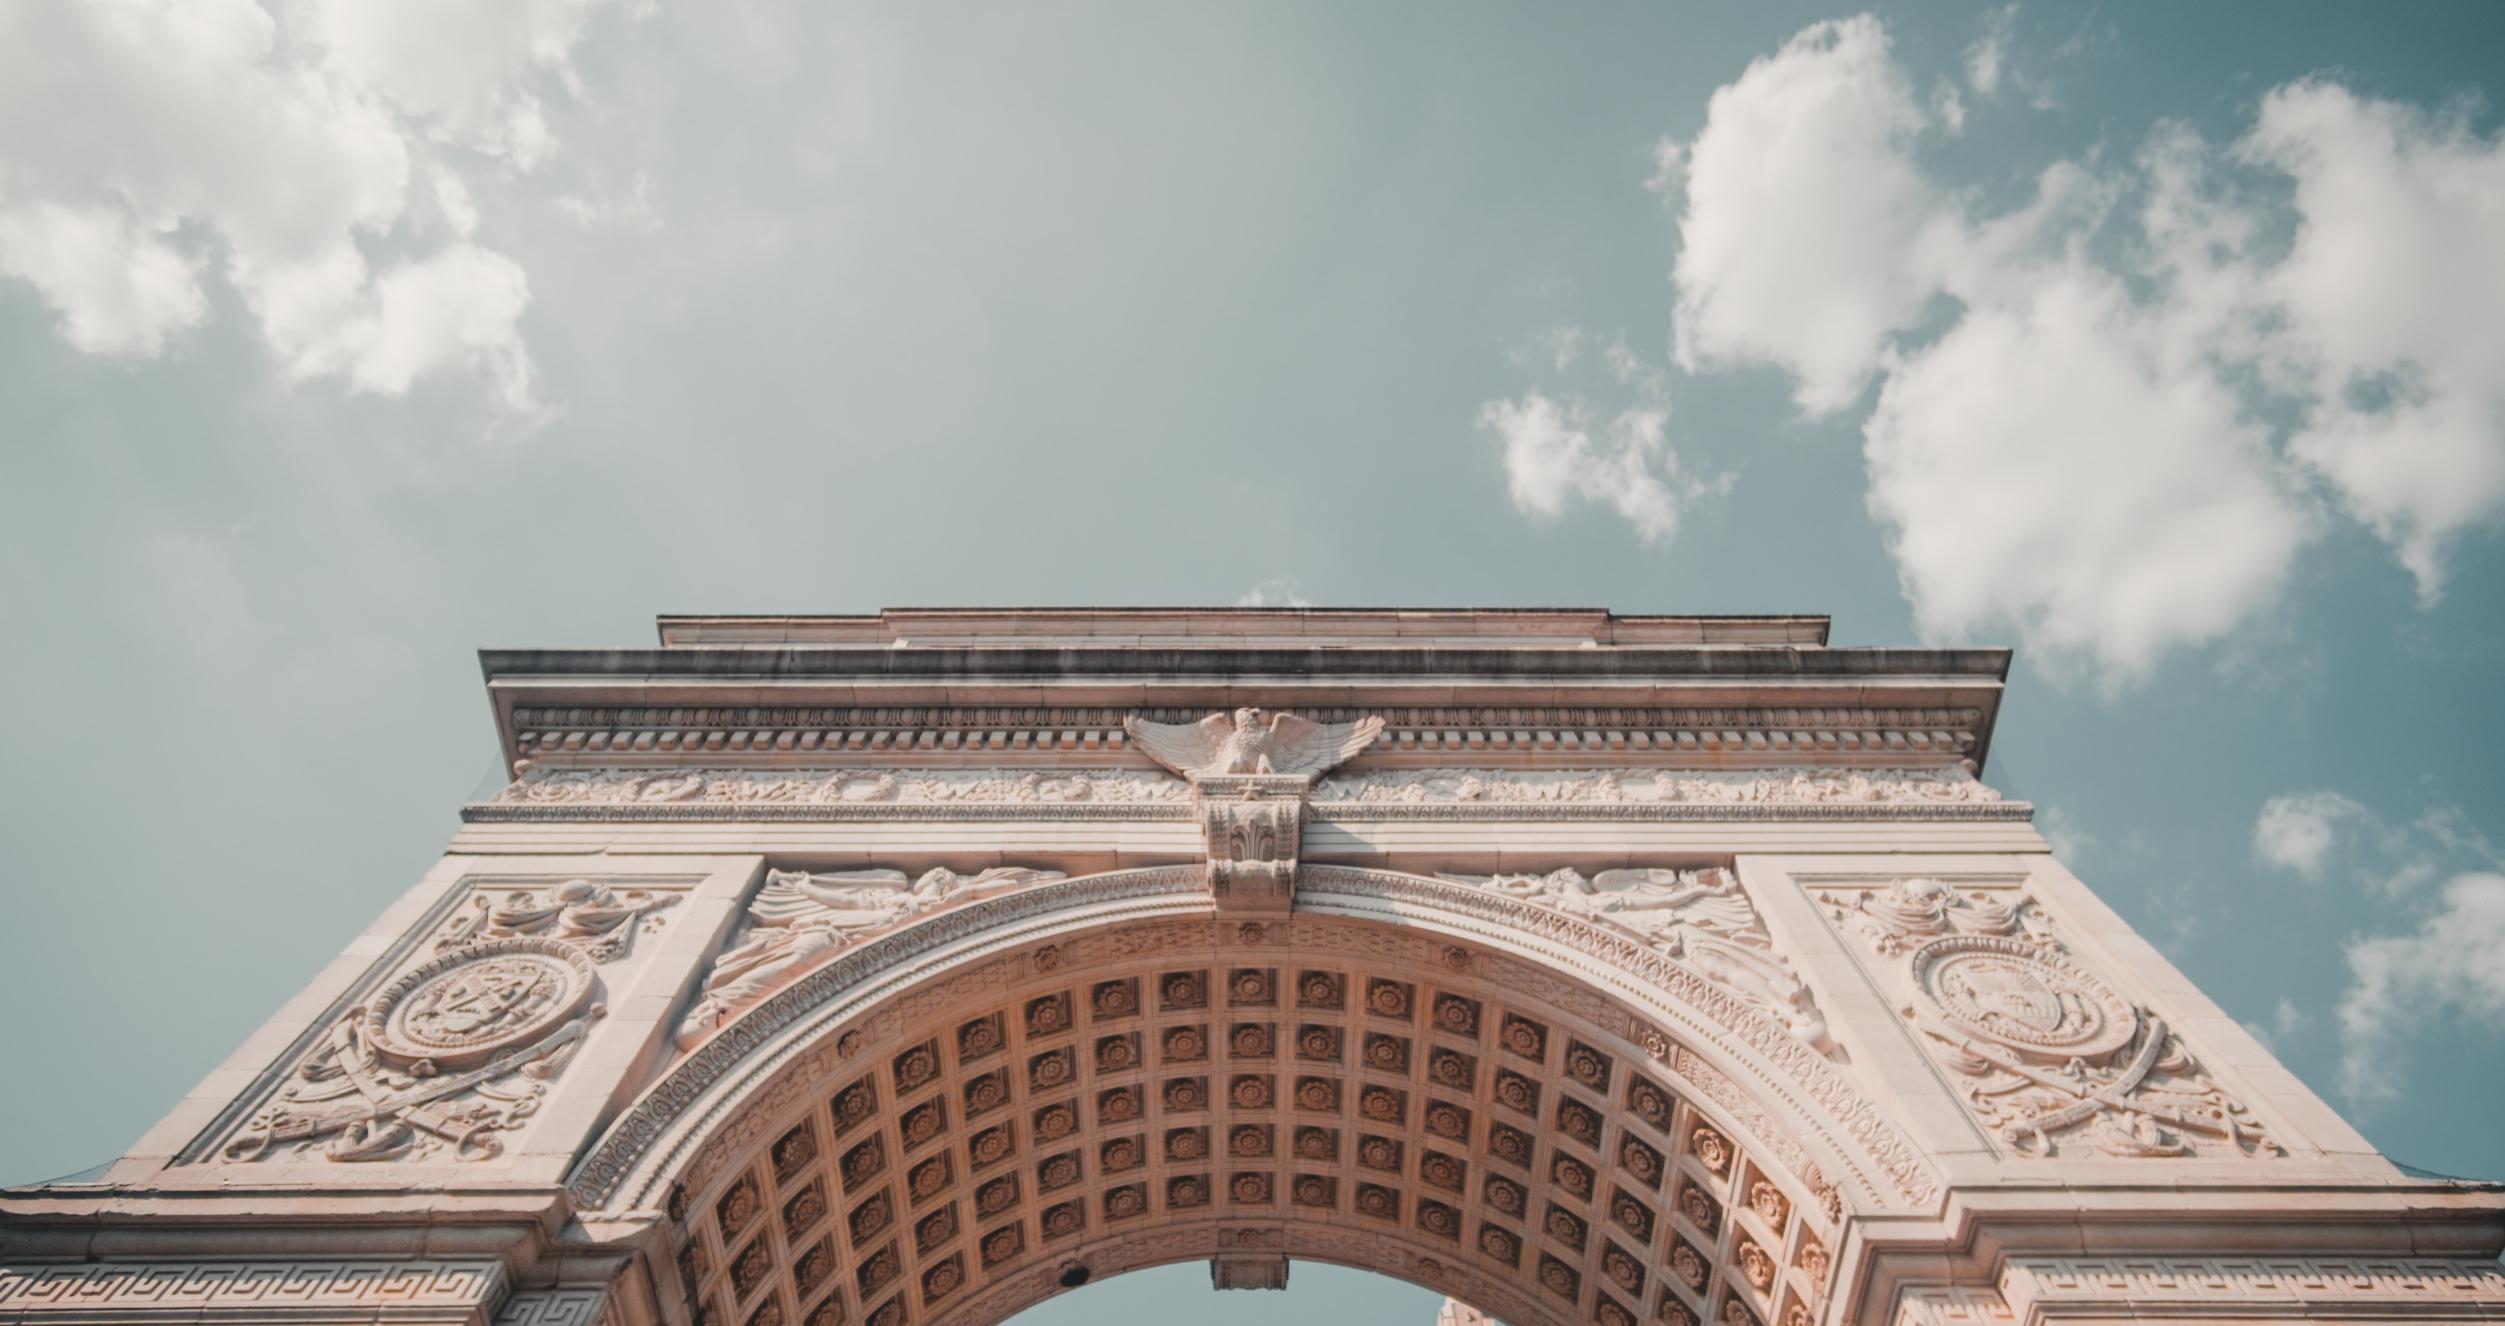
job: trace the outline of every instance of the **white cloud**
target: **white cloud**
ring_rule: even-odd
[[[2245,1028],[2274,1053],[2284,1054],[2287,1043],[2295,1034],[2311,1024],[2312,1018],[2301,1011],[2289,997],[2282,996],[2277,1000],[2270,1018],[2266,1023],[2244,1022]]]
[[[2264,862],[2319,881],[2329,859],[2342,836],[2373,819],[2361,804],[2336,791],[2315,791],[2275,796],[2265,803],[2257,818],[2253,832],[2254,853]]]
[[[1940,194],[1909,158],[1910,142],[1931,122],[1893,58],[1884,26],[1868,15],[1810,26],[1711,97],[1706,126],[1684,152],[1686,198],[1675,276],[1678,294],[1673,321],[1677,363],[1688,371],[1758,360],[1792,373],[1797,403],[1811,413],[1829,413],[1852,404],[1877,368],[1887,335],[1912,320],[1938,290],[1941,247],[1955,236],[1942,222]]]
[[[2154,352],[2145,316],[2110,275],[2076,261],[2021,278],[2011,296],[1975,310],[1894,369],[1866,426],[1871,512],[1897,533],[1891,544],[1919,623],[1930,635],[1960,638],[2006,621],[2059,658],[2095,657],[2116,681],[2143,674],[2169,645],[2219,637],[2277,591],[2304,531],[2304,519],[2276,480],[2257,432],[2239,421],[2234,397],[2207,374]]]
[[[1235,600],[1235,607],[1263,608],[1278,607],[1295,608],[1312,607],[1312,602],[1301,595],[1299,582],[1293,577],[1274,577],[1257,583]]]
[[[2035,826],[2054,854],[2065,864],[2075,869],[2080,859],[2096,842],[2096,836],[2086,830],[2058,806],[2042,806],[2035,812]]]
[[[1721,487],[1721,483],[1685,477],[1666,439],[1667,408],[1651,402],[1625,408],[1596,429],[1581,402],[1560,402],[1534,390],[1515,401],[1493,401],[1482,408],[1478,423],[1499,438],[1512,501],[1520,511],[1541,518],[1561,516],[1571,500],[1605,504],[1631,523],[1644,542],[1662,544],[1674,537],[1684,507]]]
[[[427,4],[376,3],[371,0],[309,0],[305,10],[312,39],[324,66],[348,82],[371,90],[426,127],[432,137],[530,169],[545,161],[556,145],[534,85],[540,79],[562,84],[572,79],[571,53],[604,0],[435,0]]]
[[[215,269],[242,299],[286,378],[339,377],[355,390],[398,395],[425,377],[469,374],[504,417],[534,414],[531,361],[518,329],[529,286],[517,264],[472,239],[481,221],[467,188],[431,145],[451,141],[523,166],[545,157],[546,136],[530,128],[538,103],[520,80],[561,78],[592,0],[466,3],[455,8],[315,2],[289,12],[287,25],[250,0],[30,0],[0,7],[0,273],[27,282],[57,314],[67,340],[84,351],[150,357],[208,313],[201,274]],[[420,221],[441,223],[430,246]]]
[[[2338,870],[2367,892],[2387,898],[2402,898],[2446,875],[2467,870],[2505,870],[2505,852],[2500,852],[2457,806],[2438,801],[2404,822],[2390,820],[2336,790],[2313,790],[2272,796],[2262,807],[2253,830],[2254,855],[2266,865],[2295,872],[2310,881],[2321,881]]]
[[[2479,140],[2459,121],[2437,121],[2396,103],[2363,100],[2335,84],[2311,81],[2279,88],[2264,99],[2256,126],[2242,146],[2247,158],[2293,178],[2298,219],[2292,252],[2267,277],[2268,293],[2290,322],[2281,369],[2299,380],[2314,412],[2292,442],[2292,452],[2335,484],[2349,510],[2392,546],[2429,600],[2442,590],[2446,549],[2462,531],[2505,513],[2505,271],[2505,139]]]
[[[1997,95],[2002,82],[2018,5],[2012,4],[1996,10],[1988,17],[1984,34],[1964,51],[1963,65],[1968,86],[1978,95],[1988,98]]]
[[[62,317],[64,335],[81,351],[98,354],[154,355],[169,335],[198,324],[207,308],[195,263],[166,240],[166,236],[109,207],[76,208],[46,201],[0,212],[0,273],[29,282]]]
[[[2444,888],[2440,905],[2410,933],[2353,938],[2346,948],[2351,980],[2338,1012],[2344,1047],[2341,1074],[2343,1089],[2352,1099],[2367,1101],[2392,1097],[2397,1038],[2448,1013],[2483,1024],[2490,1031],[2505,1027],[2505,874],[2471,872],[2455,876]]]
[[[1953,639],[2012,629],[2055,664],[2091,663],[2109,687],[2142,677],[2171,651],[2221,639],[2279,602],[2297,557],[2323,527],[2322,492],[2388,542],[2429,599],[2439,591],[2450,543],[2505,514],[2505,148],[2505,142],[2322,82],[2293,83],[2264,97],[2249,135],[2224,153],[2177,125],[2160,126],[2138,157],[2113,165],[2052,164],[2025,205],[1993,215],[1918,159],[1923,146],[1957,130],[1966,110],[1920,104],[1879,20],[1865,16],[1810,26],[1713,95],[1695,141],[1657,150],[1684,185],[1673,323],[1677,364],[1689,372],[1760,363],[1784,370],[1804,413],[1835,413],[1881,383],[1864,429],[1872,512],[1888,531],[1903,585],[1927,636]],[[1967,84],[1984,98],[2010,83],[2012,9],[2002,9],[1967,57]]]

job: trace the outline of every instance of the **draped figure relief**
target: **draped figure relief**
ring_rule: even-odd
[[[816,962],[927,915],[1026,886],[1064,878],[1062,872],[1015,867],[990,868],[968,875],[938,866],[911,880],[902,870],[882,869],[825,872],[771,871],[749,908],[747,930],[716,959],[697,1002],[679,1026],[677,1042],[682,1049],[693,1047],[725,1023],[791,981]]]
[[[1793,1035],[1833,1061],[1848,1062],[1850,1058],[1836,1042],[1811,993],[1779,951],[1733,872],[1721,867],[1689,871],[1661,868],[1612,869],[1588,878],[1570,866],[1546,873],[1481,876],[1446,874],[1441,878],[1483,887],[1631,933],[1667,956],[1682,960],[1714,982],[1779,1020]]]

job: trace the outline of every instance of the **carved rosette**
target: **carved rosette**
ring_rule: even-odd
[[[1902,1010],[1927,1054],[1951,1074],[1963,1103],[2000,1141],[2019,1154],[2054,1156],[2071,1150],[2124,1158],[2226,1155],[2273,1157],[2286,1154],[2249,1110],[2201,1067],[2161,1017],[2119,994],[2075,958],[2033,898],[2005,890],[1965,889],[1934,879],[1904,879],[1853,894],[1820,893],[1819,900],[1838,927],[1857,933],[1903,991]]]
[[[367,1005],[361,1028],[363,1039],[379,1060],[419,1071],[465,1070],[489,1063],[502,1054],[532,1046],[588,1009],[598,983],[592,964],[580,951],[558,941],[526,938],[486,942],[442,956],[405,974]]]

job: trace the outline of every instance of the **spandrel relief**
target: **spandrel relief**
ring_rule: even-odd
[[[2078,960],[2035,899],[2018,890],[1954,885],[1934,878],[1908,878],[1856,889],[1820,889],[1814,896],[1837,927],[1859,939],[1898,998],[1926,1053],[1947,1071],[1965,1107],[2008,1149],[2022,1155],[2090,1154],[2121,1158],[2285,1155],[2257,1118],[2208,1074],[2162,1017],[2126,998]]]
[[[1589,877],[1571,867],[1545,873],[1484,876],[1448,875],[1443,878],[1484,887],[1630,933],[1775,1018],[1797,1038],[1839,1063],[1848,1058],[1833,1038],[1811,992],[1779,951],[1736,876],[1727,869],[1682,870],[1650,868],[1606,870]]]
[[[534,889],[481,889],[382,987],[338,1016],[266,1102],[213,1153],[226,1162],[277,1160],[360,1162],[482,1161],[504,1154],[506,1137],[535,1116],[557,1078],[605,1011],[602,967],[629,957],[637,935],[658,930],[679,896],[676,890],[623,889],[585,878]]]
[[[748,909],[746,928],[716,959],[697,1002],[679,1026],[677,1042],[688,1049],[820,961],[924,917],[980,899],[1063,878],[1062,872],[1003,866],[965,875],[941,866],[914,878],[892,868],[826,872],[772,871]]]

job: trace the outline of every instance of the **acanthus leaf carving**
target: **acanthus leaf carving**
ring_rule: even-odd
[[[1197,810],[1203,834],[1207,878],[1213,900],[1222,914],[1285,916],[1292,909],[1309,777],[1299,774],[1205,775],[1194,780],[1198,796]]]
[[[1063,877],[1061,872],[1015,867],[994,867],[968,875],[938,866],[910,880],[901,870],[881,869],[827,872],[771,871],[748,910],[747,929],[716,958],[697,1002],[680,1024],[676,1039],[682,1049],[690,1048],[821,961],[915,921],[961,905]]]
[[[2126,999],[2074,958],[2034,899],[2019,894],[2006,901],[1936,879],[1908,878],[1848,895],[1826,891],[1817,898],[1838,926],[1854,931],[1888,966],[1904,991],[1903,1012],[1931,1057],[1963,1082],[1958,1095],[1994,1136],[2020,1154],[2054,1155],[2070,1140],[2110,1158],[2144,1158],[2221,1154],[2265,1158],[2287,1154],[2256,1117],[2202,1068],[2161,1016]]]

